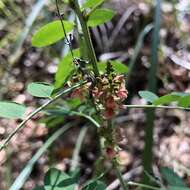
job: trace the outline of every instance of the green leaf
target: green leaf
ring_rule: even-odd
[[[183,97],[190,95],[189,93],[179,92],[173,92],[170,94],[178,96]]]
[[[26,111],[26,107],[23,105],[12,102],[1,102],[0,100],[0,117],[2,117],[12,119],[23,119],[24,117],[24,115]]]
[[[34,35],[32,39],[32,45],[36,47],[42,47],[47,46],[53,44],[58,41],[64,38],[65,37],[63,31],[63,30],[60,19],[47,24],[39,29]],[[66,33],[70,33],[74,26],[75,25],[71,22],[67,21],[63,21]]]
[[[1,0],[0,2],[0,9],[3,9],[5,6],[3,2]]]
[[[49,169],[45,176],[44,183],[46,186],[55,186],[60,182],[61,172],[61,171],[55,168],[50,168],[52,169]],[[63,180],[66,178],[62,179],[61,177],[61,180]]]
[[[155,105],[159,105],[168,104],[172,102],[176,102],[180,101],[181,97],[183,101],[183,96],[184,98],[187,97],[189,95],[190,95],[189,93],[177,92],[173,92],[171,93],[160,97],[152,103]]]
[[[170,186],[169,185],[168,190],[190,190],[190,188],[184,187],[178,187],[174,186]]]
[[[83,4],[82,9],[91,8],[95,7],[99,5],[103,2],[105,1],[103,0],[88,0]]]
[[[69,174],[71,177],[75,182],[76,184],[80,179],[80,174],[81,176],[80,169],[81,168],[77,168],[74,170],[69,172]]]
[[[118,61],[110,61],[116,73],[120,74],[123,73],[127,73],[128,71],[128,67],[122,63]],[[98,62],[98,68],[100,72],[101,70],[104,74],[105,70],[106,72],[107,62]]]
[[[81,103],[81,99],[79,98],[71,98],[73,99],[69,99],[64,103],[67,103],[70,109],[75,109],[73,108],[79,107],[79,106]]]
[[[64,190],[74,190],[75,186],[74,181],[72,178],[63,172],[61,172],[61,171],[54,168],[51,168],[47,173],[45,176],[44,182],[45,186],[45,190],[62,190],[64,187]]]
[[[65,81],[69,75],[75,67],[73,63],[73,62],[72,58],[71,53],[68,53],[60,62],[58,66],[58,69],[55,76],[55,88],[57,89],[61,87],[65,82]],[[73,52],[75,56],[76,57],[80,57],[80,53],[79,49],[74,50]]]
[[[106,188],[106,184],[101,181],[97,180],[99,181],[92,181],[85,186],[82,190],[105,190]]]
[[[51,97],[51,95],[54,89],[54,86],[51,85],[46,83],[37,82],[33,83],[35,82],[31,83],[27,86],[27,90],[29,94],[30,93],[31,95],[36,97],[47,98]]]
[[[69,4],[69,0],[63,0],[64,3]]]
[[[35,189],[33,190],[45,190],[43,186],[39,186],[35,187]]]
[[[161,173],[164,179],[167,181],[168,185],[174,186],[177,187],[187,187],[185,183],[172,169],[166,167],[162,167],[164,168],[161,168]]]
[[[108,9],[95,9],[97,10],[93,11],[90,15],[87,23],[89,27],[94,27],[98,25],[100,25],[112,19],[115,14],[116,13],[112,10]]]
[[[180,106],[185,107],[189,107],[190,105],[190,95],[186,95],[188,96],[184,96],[179,99],[178,104]]]
[[[64,118],[62,115],[61,117],[57,116],[48,116],[50,117],[43,118],[39,120],[39,123],[44,123],[47,128],[53,128],[58,126],[64,123]]]
[[[178,94],[174,94],[173,93],[166,95],[162,96],[153,102],[154,105],[159,105],[168,104],[172,102],[178,101],[180,97],[180,95]]]
[[[139,93],[140,97],[144,99],[148,102],[152,103],[153,102],[159,98],[157,95],[149,91],[139,91]]]

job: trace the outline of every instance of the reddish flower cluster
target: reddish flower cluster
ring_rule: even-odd
[[[101,76],[97,82],[97,84],[94,88],[92,93],[96,104],[102,112],[105,119],[112,119],[118,109],[122,107],[122,103],[127,97],[128,92],[127,91],[125,85],[125,80],[123,75],[116,75],[112,73],[112,74],[109,75],[105,74]]]
[[[86,93],[87,95],[87,90],[86,86],[82,86],[84,87],[80,87],[74,90],[71,94],[71,98],[78,98],[82,101],[84,101],[85,97]]]
[[[74,90],[71,95],[71,97],[79,97],[83,102],[88,96],[92,97],[97,109],[100,110],[104,118],[105,119],[109,119],[113,118],[119,108],[122,108],[123,104],[123,102],[127,97],[128,93],[125,86],[125,80],[123,75],[117,75],[112,67],[111,63],[108,62],[107,65],[106,72],[95,79],[94,83],[91,81],[79,88]],[[81,73],[77,73],[70,81],[72,84],[80,81],[83,80],[84,75]]]
[[[86,97],[86,96],[88,93],[88,89],[90,85],[90,83],[88,83],[82,86],[77,88],[78,89],[73,90],[71,94],[71,98],[78,98],[82,101],[84,101]],[[75,75],[74,75],[70,81],[68,83],[69,86],[73,86],[72,85],[77,83],[83,80],[83,76],[79,73]]]

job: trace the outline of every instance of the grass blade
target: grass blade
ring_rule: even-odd
[[[10,188],[10,190],[17,190],[21,189],[24,184],[28,178],[32,171],[34,165],[37,161],[43,154],[52,144],[53,142],[65,132],[73,126],[69,124],[65,126],[56,131],[44,144],[35,154],[27,164],[24,168],[20,174],[16,179]]]
[[[154,93],[156,93],[157,89],[157,81],[156,77],[158,58],[159,36],[160,27],[161,13],[161,0],[156,0],[156,6],[154,22],[154,29],[152,39],[151,60],[151,66],[149,71],[148,82],[148,90]],[[146,117],[147,121],[145,131],[145,146],[143,152],[143,169],[149,173],[151,173],[152,169],[152,164],[153,154],[152,150],[153,146],[153,137],[154,125],[155,113],[155,109],[154,108],[146,110]],[[143,177],[143,183],[149,185],[149,180],[148,176],[144,174]],[[147,188],[142,188],[145,189]]]
[[[48,1],[49,0],[41,0],[37,1],[37,3],[33,5],[31,12],[26,20],[25,25],[25,27],[22,32],[19,36],[15,44],[14,48],[14,52],[10,58],[10,62],[13,63],[19,58],[22,46],[31,29],[32,26],[37,17],[44,6]]]
[[[128,85],[131,75],[132,71],[135,65],[135,63],[142,47],[143,45],[144,39],[147,34],[153,29],[153,24],[148,24],[142,31],[139,36],[136,44],[134,49],[134,53],[131,58],[129,64],[127,76],[127,81],[126,81]]]
[[[74,150],[72,159],[71,163],[71,167],[70,171],[75,171],[76,167],[77,169],[78,164],[79,156],[83,141],[84,141],[88,128],[86,126],[82,128],[79,134],[78,138],[76,142],[76,145]]]

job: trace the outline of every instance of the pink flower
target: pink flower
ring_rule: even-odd
[[[124,76],[122,75],[117,75],[114,79],[114,81],[117,81],[124,82]]]
[[[105,118],[106,119],[112,119],[115,113],[113,109],[108,108],[108,109],[105,110],[103,114],[103,115]]]
[[[109,96],[106,100],[106,101],[105,107],[107,108],[114,109],[116,108],[116,104],[113,96]]]
[[[127,90],[125,89],[120,89],[117,94],[117,96],[123,100],[127,98],[128,96]]]

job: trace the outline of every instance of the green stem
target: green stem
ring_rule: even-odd
[[[38,113],[44,109],[48,106],[53,103],[64,95],[81,86],[87,83],[85,82],[87,81],[83,82],[82,82],[75,85],[67,89],[62,91],[63,92],[59,92],[56,96],[45,103],[30,114],[26,117],[26,119],[21,122],[14,130],[5,140],[1,146],[0,147],[0,153],[2,149],[5,148],[5,147],[16,133],[22,128],[24,127],[27,122],[28,121]]]
[[[99,71],[97,65],[97,60],[95,52],[91,39],[89,29],[86,22],[87,22],[86,19],[80,9],[80,7],[77,0],[71,0],[70,2],[72,7],[76,13],[79,19],[82,29],[84,36],[85,41],[88,52],[89,59],[93,67],[94,73],[96,77],[99,76]]]
[[[72,115],[75,115],[86,118],[87,119],[92,123],[98,128],[100,127],[100,124],[94,119],[90,116],[83,113],[74,111],[70,111],[71,116]]]
[[[118,179],[119,179],[121,185],[123,189],[124,190],[128,190],[128,187],[124,180],[122,175],[118,167],[118,165],[116,161],[117,160],[113,160],[113,163],[112,161],[114,169]]]
[[[125,105],[126,109],[129,108],[140,108],[144,109],[142,108],[153,109],[151,108],[160,109],[177,109],[186,111],[190,111],[190,108],[175,106],[166,106],[158,105],[160,106],[154,105]]]
[[[160,188],[154,187],[140,183],[132,182],[128,182],[128,185],[142,187],[143,188],[155,190],[160,190]]]
[[[145,129],[145,134],[144,138],[145,144],[143,152],[143,166],[144,170],[148,172],[148,173],[152,173],[152,169],[153,155],[153,147],[154,139],[153,141],[154,126],[155,112],[155,108],[151,108],[146,110],[146,117],[147,119]],[[149,184],[150,186],[150,180],[148,176],[144,174],[143,177],[143,183],[145,184]],[[143,190],[146,190],[146,188],[143,188]]]
[[[158,56],[159,38],[161,15],[161,0],[156,0],[156,6],[155,15],[154,22],[155,20],[155,25],[153,33],[152,45],[151,54],[151,66],[149,71],[148,82],[148,87],[149,91],[156,93],[157,89],[157,80],[156,76],[157,70]],[[144,136],[145,142],[145,146],[143,152],[143,157],[142,161],[144,170],[149,173],[151,173],[152,169],[153,155],[153,145],[154,141],[153,140],[154,128],[155,112],[155,108],[151,108],[151,109],[146,110],[146,119],[147,121],[145,129],[145,138]],[[146,184],[150,184],[150,181],[147,175],[143,174],[143,183]],[[143,188],[141,189],[145,189],[147,188]]]

